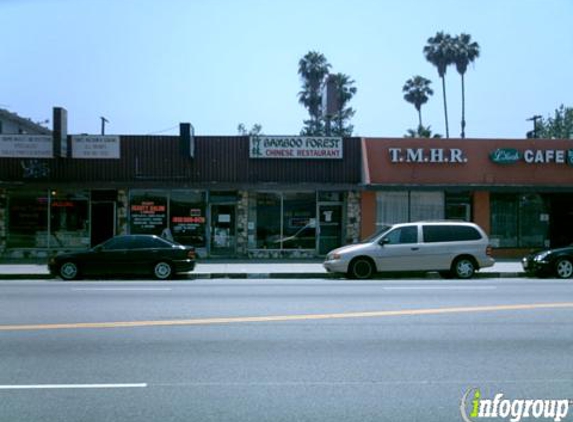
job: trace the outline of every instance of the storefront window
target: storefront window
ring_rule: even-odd
[[[451,219],[465,221],[472,221],[472,216],[471,212],[472,208],[472,201],[470,193],[446,193],[445,202],[445,219]]]
[[[155,191],[147,191],[133,190],[130,196],[130,234],[150,234],[161,235],[164,230],[168,227],[167,222],[167,217],[168,213],[167,206],[167,192]]]
[[[47,191],[22,195],[16,193],[12,194],[9,201],[8,214],[7,247],[12,248],[85,248],[90,246],[89,219],[89,194],[85,192],[73,192]]]
[[[376,196],[376,222],[377,228],[391,224],[400,223],[409,221],[409,192],[405,191],[399,191],[395,192],[378,192]]]
[[[281,249],[281,198],[280,194],[272,193],[256,193],[256,244],[258,249]]]
[[[444,219],[444,210],[445,206],[444,193],[437,191],[415,191],[410,193],[410,221],[431,220],[437,220]]]
[[[314,249],[316,246],[316,205],[314,193],[298,193],[294,194],[285,194],[283,198],[283,233],[282,246],[286,249]]]
[[[90,246],[89,227],[89,193],[85,192],[68,192],[52,191],[50,203],[50,247],[61,248],[84,248]]]
[[[491,194],[491,232],[490,236],[493,246],[501,248],[524,247],[543,247],[546,239],[548,238],[549,220],[545,204],[540,196],[536,194],[523,195],[517,194]]]
[[[316,249],[316,193],[261,193],[253,194],[253,198],[256,203],[256,249]]]
[[[519,218],[519,237],[520,247],[541,247],[545,246],[545,240],[549,238],[549,215],[543,199],[538,194],[530,194],[526,195],[520,195],[519,204],[520,217]]]
[[[170,229],[174,240],[182,244],[201,248],[206,247],[206,240],[205,236],[206,230],[206,206],[204,193],[191,191],[172,191],[170,199],[170,204],[169,208],[170,216],[169,220],[170,224]]]
[[[12,248],[43,248],[47,247],[48,219],[48,200],[47,191],[22,195],[14,194],[10,196],[8,207],[8,216],[7,247]]]
[[[413,221],[439,219],[444,219],[445,208],[444,193],[436,191],[390,191],[390,192],[377,192],[377,218],[376,223],[377,227],[382,227],[386,225]]]

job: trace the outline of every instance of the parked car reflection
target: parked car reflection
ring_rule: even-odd
[[[150,275],[158,279],[168,279],[179,273],[192,271],[196,263],[196,253],[193,247],[182,245],[154,235],[121,235],[110,239],[105,242],[90,249],[71,253],[61,253],[51,258],[48,266],[52,275],[58,276],[65,280],[71,280],[86,276],[93,275],[107,276],[112,275]]]

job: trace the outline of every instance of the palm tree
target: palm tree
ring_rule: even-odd
[[[433,91],[430,87],[431,81],[419,75],[409,79],[408,79],[403,87],[404,99],[408,102],[414,105],[418,113],[419,123],[419,127],[423,127],[421,109],[422,105],[426,103],[431,95],[433,95]]]
[[[479,56],[480,48],[477,42],[472,42],[469,34],[462,33],[454,39],[454,61],[458,72],[461,76],[462,92],[462,109],[461,132],[461,138],[465,138],[465,128],[466,124],[465,117],[465,85],[464,76],[470,62],[471,63]]]
[[[331,66],[327,61],[324,55],[318,52],[310,51],[299,61],[299,68],[298,72],[301,77],[303,84],[303,90],[298,94],[300,103],[309,110],[310,120],[305,121],[306,128],[302,131],[309,135],[320,135],[322,131],[321,111],[322,101],[321,90],[323,81]]]
[[[439,75],[442,80],[443,96],[445,120],[446,138],[449,138],[449,132],[447,106],[446,91],[445,76],[447,68],[450,64],[453,64],[453,57],[454,51],[453,44],[453,40],[450,35],[440,31],[433,37],[429,38],[426,45],[423,50],[425,56],[428,61],[436,67]]]
[[[335,123],[332,131],[332,135],[339,136],[351,136],[353,131],[353,125],[347,125],[347,122],[355,115],[355,110],[346,106],[357,92],[357,88],[354,86],[355,82],[347,75],[340,73],[328,75],[333,79],[336,92],[337,99],[336,103],[337,107],[336,114],[332,117]]]
[[[431,130],[431,126],[427,126],[427,127],[421,125],[419,126],[418,126],[417,130],[412,129],[408,129],[406,134],[403,136],[406,138],[442,138],[442,135],[438,134],[433,134]]]

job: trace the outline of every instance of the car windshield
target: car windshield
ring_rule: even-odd
[[[369,243],[373,241],[381,235],[386,232],[390,230],[393,226],[391,225],[383,225],[379,230],[373,234],[367,237],[360,242],[358,243]]]

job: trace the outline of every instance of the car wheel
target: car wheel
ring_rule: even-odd
[[[452,273],[456,278],[463,279],[467,279],[471,278],[475,274],[476,268],[474,262],[471,258],[467,257],[462,257],[455,260],[452,266]]]
[[[155,278],[161,280],[165,280],[171,278],[173,274],[173,269],[170,263],[163,261],[156,263],[153,269],[153,274]]]
[[[573,263],[570,259],[564,258],[560,258],[562,259],[558,259],[555,265],[555,272],[557,277],[560,278],[571,278],[573,275]]]
[[[353,279],[369,279],[373,276],[375,271],[373,263],[369,260],[364,258],[359,258],[351,262],[348,276]]]
[[[59,274],[62,279],[67,280],[73,280],[78,278],[79,276],[79,268],[77,264],[75,262],[71,261],[66,261],[61,264],[59,270]]]

